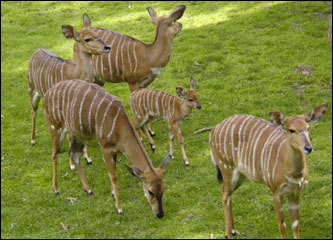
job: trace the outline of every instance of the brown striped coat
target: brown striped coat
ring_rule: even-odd
[[[79,161],[85,143],[89,140],[96,139],[100,146],[106,166],[108,169],[112,185],[112,193],[116,201],[116,206],[118,213],[122,213],[117,187],[116,164],[117,151],[122,151],[135,166],[127,166],[132,174],[141,178],[144,183],[144,192],[148,201],[152,208],[154,215],[160,218],[163,217],[162,198],[165,187],[163,181],[163,172],[167,165],[169,155],[163,160],[159,168],[154,168],[151,161],[135,131],[120,100],[97,85],[78,80],[70,80],[60,82],[47,91],[44,98],[44,111],[52,141],[53,177],[53,190],[58,195],[57,178],[57,156],[61,143],[61,132],[65,129],[72,137],[69,154],[74,160],[75,166],[81,179],[85,191],[92,196],[92,192],[83,171]]]
[[[301,115],[297,115],[286,118],[279,112],[270,112],[270,118],[272,123],[267,122],[266,120],[251,116],[245,115],[236,115],[226,119],[219,124],[212,128],[210,135],[210,146],[212,162],[217,166],[219,174],[219,178],[223,180],[223,200],[226,229],[226,237],[231,238],[236,232],[233,219],[231,195],[243,182],[246,177],[253,181],[262,183],[267,185],[273,193],[274,207],[278,220],[279,229],[281,238],[284,238],[286,226],[284,222],[282,201],[283,197],[288,199],[288,207],[294,238],[299,238],[299,216],[300,196],[302,188],[308,183],[308,166],[305,154],[311,153],[313,149],[310,142],[308,130],[309,130],[308,122],[315,122],[319,121],[326,111],[327,104],[322,104]]]
[[[35,128],[38,105],[41,98],[43,98],[46,91],[58,82],[75,78],[87,81],[92,82],[94,78],[94,69],[92,63],[92,55],[96,55],[106,53],[110,50],[109,46],[100,39],[97,36],[90,28],[90,21],[87,14],[83,14],[84,26],[82,30],[76,32],[75,28],[69,25],[63,25],[62,28],[63,34],[69,39],[75,40],[74,53],[73,61],[61,58],[54,53],[48,50],[40,48],[31,56],[29,63],[27,76],[28,80],[30,101],[32,108],[32,132],[31,143],[35,145]],[[88,163],[91,163],[87,150],[85,148],[85,156]],[[74,169],[74,165],[71,161],[71,168]]]
[[[185,118],[190,114],[193,108],[201,109],[201,106],[198,100],[198,95],[195,90],[196,86],[195,79],[191,78],[191,89],[186,92],[180,87],[176,88],[179,96],[183,98],[183,100],[175,96],[158,90],[146,89],[138,89],[131,93],[130,98],[130,104],[134,117],[133,124],[138,133],[141,127],[149,142],[154,153],[155,147],[155,143],[148,133],[145,125],[150,122],[154,118],[160,118],[165,120],[168,122],[170,142],[170,153],[173,159],[173,144],[174,136],[176,136],[181,148],[185,165],[188,166],[189,164],[184,148],[184,141],[180,130],[180,126]]]
[[[157,16],[153,8],[149,7],[148,12],[152,21],[156,26],[155,41],[151,44],[146,44],[132,37],[118,33],[109,29],[101,28],[92,28],[95,33],[102,39],[112,47],[109,54],[102,56],[94,56],[94,64],[96,76],[103,81],[116,83],[123,82],[128,82],[131,93],[136,89],[148,86],[168,63],[172,52],[172,41],[176,34],[181,31],[182,25],[177,20],[181,18],[185,10],[185,6],[182,5],[175,8],[169,16]]]

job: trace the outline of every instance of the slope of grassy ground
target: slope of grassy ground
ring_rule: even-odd
[[[223,238],[225,233],[221,188],[216,179],[216,170],[209,157],[208,132],[197,135],[193,134],[194,130],[215,125],[233,114],[251,114],[268,120],[268,112],[275,110],[281,111],[285,116],[302,113],[324,102],[328,102],[328,110],[320,122],[311,125],[311,138],[315,151],[307,156],[309,167],[309,184],[302,192],[300,226],[301,238],[332,238],[332,52],[327,41],[328,17],[332,12],[332,6],[326,2],[135,2],[13,2],[1,1],[1,238],[210,238]],[[120,199],[125,214],[117,215],[111,192],[110,180],[103,162],[98,144],[94,141],[90,143],[90,153],[93,160],[93,166],[83,166],[87,178],[95,195],[89,198],[83,190],[77,172],[69,170],[68,146],[65,140],[58,162],[59,196],[54,196],[52,189],[52,175],[51,142],[40,103],[37,119],[37,137],[35,146],[31,146],[31,112],[26,75],[30,56],[39,48],[49,49],[64,58],[72,59],[74,41],[66,40],[61,31],[61,25],[69,24],[80,30],[82,26],[82,14],[88,12],[93,26],[105,27],[149,43],[154,40],[154,27],[149,18],[146,7],[153,7],[158,14],[170,14],[173,8],[182,4],[187,6],[186,11],[180,20],[184,29],[173,40],[173,52],[169,63],[149,87],[175,94],[177,85],[189,89],[191,75],[195,78],[202,108],[194,111],[181,127],[190,164],[188,168],[184,166],[179,146],[175,142],[175,159],[170,161],[163,177],[167,188],[163,197],[164,219],[159,219],[153,216],[149,205],[144,198],[141,181],[130,176],[123,163],[130,163],[120,153],[117,171]],[[236,228],[242,234],[234,238],[279,238],[277,220],[273,210],[272,195],[267,187],[247,180],[233,195],[233,210]],[[153,126],[156,133],[156,151],[153,155],[145,138],[144,143],[155,166],[159,165],[169,148],[167,123],[157,119]],[[107,91],[121,99],[131,119],[133,118],[129,104],[129,92],[127,84],[106,84]],[[286,238],[293,238],[285,201]],[[300,65],[310,65],[312,70],[304,75],[297,70]],[[72,203],[66,198],[77,198]]]

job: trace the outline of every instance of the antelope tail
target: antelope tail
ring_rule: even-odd
[[[207,131],[209,131],[213,128],[211,127],[207,128],[205,128],[194,131],[193,133],[197,134]]]

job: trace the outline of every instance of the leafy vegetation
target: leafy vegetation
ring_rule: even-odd
[[[328,17],[332,12],[332,7],[327,1],[277,2],[90,2],[35,2],[21,2],[1,1],[1,238],[210,238],[224,238],[225,231],[221,187],[216,178],[216,170],[211,162],[209,154],[208,133],[192,134],[194,130],[215,125],[233,114],[248,114],[268,119],[268,112],[275,110],[281,111],[286,116],[302,113],[326,101],[329,106],[326,114],[319,123],[311,125],[311,138],[315,151],[307,157],[309,164],[309,183],[302,193],[300,225],[301,238],[332,238],[332,52],[327,41]],[[118,216],[111,193],[110,180],[103,162],[99,146],[95,141],[90,143],[90,153],[93,160],[93,166],[84,166],[85,173],[95,195],[89,198],[83,190],[78,174],[69,168],[68,145],[64,143],[58,162],[59,197],[52,193],[52,175],[51,142],[40,103],[37,119],[37,137],[35,146],[31,146],[31,109],[28,96],[27,71],[30,56],[39,48],[49,49],[64,58],[72,59],[74,41],[66,40],[61,31],[61,25],[69,24],[81,29],[83,13],[88,13],[93,26],[105,27],[149,43],[154,41],[154,27],[149,18],[146,7],[153,7],[158,14],[170,14],[173,8],[182,4],[186,5],[186,10],[180,21],[184,29],[174,39],[173,52],[169,63],[149,87],[174,94],[177,86],[188,88],[191,75],[195,77],[202,110],[194,110],[181,127],[190,164],[188,168],[184,166],[179,146],[175,143],[175,159],[171,161],[164,175],[164,179],[167,189],[163,198],[164,219],[155,218],[143,194],[141,181],[130,176],[123,163],[128,163],[126,157],[120,154],[117,168],[119,192],[124,214]],[[247,181],[233,195],[233,210],[236,227],[241,235],[234,238],[280,238],[270,190],[265,186]],[[153,125],[155,132],[156,152],[151,154],[148,142],[144,139],[145,146],[156,167],[169,149],[167,123],[157,119]],[[103,86],[111,93],[121,99],[131,119],[132,115],[129,104],[129,90],[126,83],[107,84]],[[293,238],[286,208],[285,212],[287,228],[286,238]],[[312,71],[304,73],[296,70],[303,66],[311,66]],[[75,199],[71,203],[67,198]]]

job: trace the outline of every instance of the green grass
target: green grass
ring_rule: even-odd
[[[307,157],[309,164],[309,183],[302,193],[300,225],[301,238],[332,238],[332,52],[327,41],[328,17],[333,11],[327,2],[124,2],[13,2],[1,1],[1,238],[209,238],[211,233],[216,238],[224,238],[225,230],[221,191],[222,185],[217,183],[215,167],[211,163],[209,154],[208,133],[192,134],[194,130],[215,125],[233,114],[249,114],[268,119],[269,111],[278,110],[285,115],[300,114],[326,101],[329,106],[326,114],[318,124],[311,124],[311,138],[315,151]],[[69,24],[81,29],[83,13],[88,13],[93,26],[105,27],[149,43],[154,40],[154,27],[149,18],[147,7],[153,7],[158,14],[168,14],[179,4],[187,5],[186,11],[180,21],[184,28],[173,41],[173,52],[169,63],[149,87],[174,94],[177,86],[189,88],[191,76],[195,77],[202,110],[194,110],[181,127],[185,142],[185,148],[191,165],[187,169],[183,163],[179,146],[175,143],[175,160],[171,160],[163,178],[167,187],[163,198],[164,218],[160,219],[153,216],[149,205],[144,198],[141,181],[130,176],[123,164],[129,161],[121,154],[117,169],[120,198],[124,214],[118,216],[111,193],[110,180],[103,162],[98,144],[94,141],[89,144],[93,165],[88,167],[84,163],[84,170],[95,196],[89,197],[84,193],[77,172],[69,170],[68,145],[64,142],[63,153],[59,155],[58,168],[59,196],[54,196],[52,189],[52,175],[51,142],[40,103],[37,121],[37,137],[35,146],[31,146],[31,111],[26,74],[30,56],[39,48],[49,49],[64,58],[72,58],[73,41],[66,40],[61,31],[61,25]],[[235,238],[280,238],[270,190],[265,186],[247,181],[233,195],[233,210],[236,227],[242,234]],[[166,122],[158,120],[154,122],[156,149],[155,155],[151,153],[148,142],[144,139],[144,143],[155,166],[159,165],[169,146]],[[131,119],[132,115],[129,105],[129,92],[127,84],[107,84],[103,87],[121,99]],[[310,77],[299,74],[293,70],[300,65],[312,65],[314,71]],[[287,225],[286,238],[292,238],[287,208],[284,210]],[[69,203],[67,197],[77,197],[77,202]],[[62,222],[68,230],[63,229]]]

